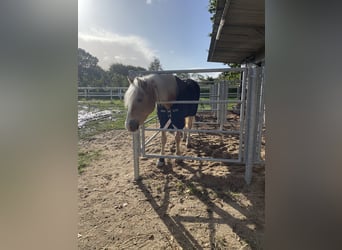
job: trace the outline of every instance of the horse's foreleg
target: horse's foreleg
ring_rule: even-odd
[[[167,132],[163,131],[161,133],[161,155],[164,155],[165,153],[165,145],[167,140],[166,133]],[[165,159],[163,158],[159,158],[157,164],[158,167],[161,167],[165,165]]]
[[[176,155],[179,156],[181,155],[180,146],[181,136],[181,132],[179,131],[177,131],[175,135],[176,149]],[[178,163],[182,162],[182,160],[180,159],[176,159],[175,162]]]

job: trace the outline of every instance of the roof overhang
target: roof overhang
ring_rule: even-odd
[[[212,34],[208,57],[208,62],[237,63],[241,64],[248,62],[253,62],[257,63],[264,60],[265,50],[265,4],[264,0],[217,0],[216,12],[214,16],[214,21]]]

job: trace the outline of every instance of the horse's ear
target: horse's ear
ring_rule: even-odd
[[[130,84],[132,84],[134,80],[134,77],[130,76],[127,76],[127,79]]]

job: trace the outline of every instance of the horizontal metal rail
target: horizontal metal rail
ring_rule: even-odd
[[[206,157],[198,157],[186,156],[172,155],[168,155],[150,154],[146,154],[146,153],[142,155],[143,157],[160,158],[178,159],[189,160],[208,161],[219,162],[236,163],[240,163],[242,162],[237,159],[218,158]]]
[[[218,125],[218,123],[216,122],[193,122],[193,124],[198,124],[201,125],[199,124],[212,125]]]
[[[194,69],[176,70],[172,70],[154,71],[134,71],[134,73],[139,74],[168,74],[187,73],[205,73],[224,72],[243,72],[247,70],[247,68],[214,68],[212,69]]]
[[[89,94],[80,94],[77,96],[84,97],[122,97],[125,95],[121,95],[111,94],[113,95],[109,94],[95,94],[91,93]]]
[[[210,101],[211,100],[206,101],[200,100],[202,101],[185,101],[181,100],[183,101],[158,101],[157,104],[204,104],[221,103],[242,103],[242,101],[238,100],[228,100]]]
[[[79,89],[114,89],[112,90],[117,89],[127,89],[127,87],[110,86],[78,86]]]
[[[225,134],[240,135],[240,131],[228,130],[227,131],[221,130],[200,130],[194,129],[196,130],[191,129],[190,130],[186,130],[186,132],[193,133],[204,133],[221,134]],[[176,129],[158,128],[146,128],[143,130],[148,131],[159,131],[176,132],[178,131],[181,132],[185,130],[181,129]]]

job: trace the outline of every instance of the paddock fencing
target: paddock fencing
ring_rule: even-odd
[[[193,128],[187,132],[193,135],[211,134],[223,137],[235,137],[238,141],[238,154],[226,154],[220,157],[210,156],[200,156],[200,157],[184,155],[180,156],[169,154],[162,155],[149,152],[146,148],[157,136],[162,131],[177,131],[177,129],[171,129],[152,127],[151,123],[157,124],[156,122],[157,117],[153,117],[147,120],[144,125],[137,131],[133,133],[134,180],[140,179],[139,161],[140,157],[149,158],[159,158],[188,160],[222,162],[233,165],[245,165],[245,180],[247,184],[251,184],[253,168],[254,164],[265,164],[261,157],[262,139],[265,128],[264,123],[264,67],[259,67],[247,64],[247,67],[241,68],[206,69],[158,71],[130,72],[132,77],[153,73],[158,74],[196,73],[229,72],[240,72],[241,78],[238,82],[239,90],[235,92],[234,96],[228,92],[233,84],[236,87],[237,82],[228,81],[200,82],[201,92],[201,96],[199,101],[176,101],[168,103],[199,103],[199,108]],[[229,114],[235,113],[238,116],[237,126],[230,126],[230,121]],[[213,118],[209,121],[200,118],[209,114]],[[155,133],[149,137],[145,136],[147,131],[151,131]],[[208,129],[208,125],[213,125],[213,128]],[[162,104],[165,102],[159,102],[156,104]],[[208,91],[201,91],[204,89],[208,89]]]
[[[111,99],[109,100],[118,99],[123,100],[124,96],[125,93],[128,88],[129,87],[78,87],[78,99],[82,98],[89,99]],[[236,98],[241,94],[239,93],[240,89],[238,87],[234,86],[235,87],[230,87],[229,98]],[[209,94],[213,91],[209,88],[214,86],[204,86],[201,90],[201,97],[205,97],[209,98],[211,94]]]
[[[123,100],[125,91],[127,90],[127,87],[78,87],[78,98],[93,99],[111,99],[109,100],[118,99]]]

